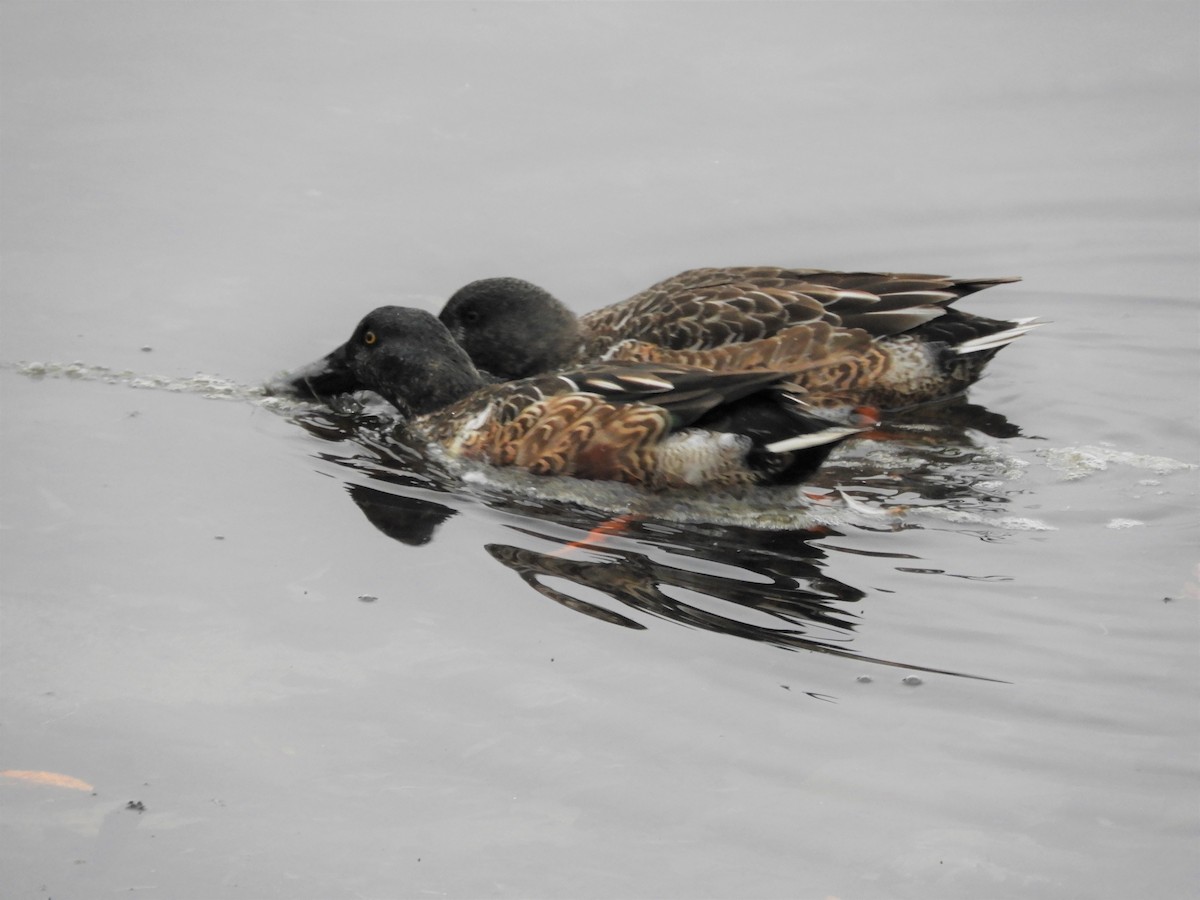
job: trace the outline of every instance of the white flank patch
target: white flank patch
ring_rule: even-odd
[[[661,446],[659,452],[660,462],[666,471],[674,472],[688,484],[694,486],[702,485],[745,455],[750,446],[750,438],[730,433],[715,434],[700,430],[686,430],[670,437]]]
[[[446,446],[445,451],[450,457],[455,457],[461,454],[463,444],[467,438],[486,424],[493,412],[493,405],[489,404],[461,427],[452,441]]]
[[[492,414],[492,406],[488,405],[463,425],[462,431],[471,432],[480,430],[487,422]]]

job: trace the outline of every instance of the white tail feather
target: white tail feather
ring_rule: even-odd
[[[809,448],[841,440],[851,435],[859,433],[865,429],[848,427],[831,427],[815,433],[800,435],[780,440],[764,446],[767,451],[773,453],[782,453]]]
[[[1015,327],[983,337],[966,341],[956,347],[955,352],[960,355],[1002,347],[1037,327],[1048,323],[1044,320],[1034,317],[1013,320]]]

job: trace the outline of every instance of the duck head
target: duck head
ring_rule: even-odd
[[[475,281],[458,290],[447,302],[439,317],[479,369],[500,380],[512,380],[562,368],[571,361],[581,342],[581,332],[577,318],[564,304],[542,288],[517,278],[501,277]]]
[[[466,353],[454,340],[444,325],[428,311],[386,305],[376,309],[363,318],[348,341],[323,358],[288,375],[270,386],[274,391],[318,399],[361,390],[370,390],[379,394],[407,416],[421,415],[444,407],[484,385],[484,380]]]

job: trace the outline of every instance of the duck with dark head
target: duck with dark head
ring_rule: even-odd
[[[804,395],[791,387],[788,373],[764,369],[722,372],[681,364],[621,362],[603,363],[497,384],[488,382],[440,321],[427,311],[383,306],[362,319],[347,342],[317,362],[272,385],[275,390],[317,398],[361,390],[375,391],[399,410],[408,427],[451,455],[498,466],[513,466],[535,474],[618,481],[655,489],[793,483],[807,479],[838,443],[863,429],[836,423],[813,412]],[[851,341],[842,351],[849,356],[857,349]]]
[[[1034,319],[1000,320],[963,312],[953,306],[957,299],[1018,278],[953,278],[931,274],[850,272],[772,267],[733,267],[690,270],[664,280],[626,300],[576,317],[564,304],[542,288],[516,278],[488,278],[465,285],[448,300],[439,317],[478,367],[498,379],[510,379],[570,366],[616,359],[691,364],[721,370],[751,367],[789,371],[799,385],[826,398],[837,393],[855,403],[895,410],[956,395],[978,379],[988,361],[1002,348],[1040,323]],[[844,359],[838,371],[811,368],[812,356],[844,330],[861,330],[871,338],[856,357]],[[809,337],[798,343],[793,329],[819,323],[828,326],[823,338]]]

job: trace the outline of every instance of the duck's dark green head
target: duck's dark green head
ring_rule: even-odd
[[[479,280],[464,286],[449,299],[439,317],[479,369],[501,380],[511,380],[558,369],[570,362],[580,344],[580,328],[575,315],[562,303],[546,291],[528,282],[515,278],[504,277]]]
[[[371,390],[381,395],[406,415],[420,415],[442,408],[483,385],[484,381],[466,353],[453,339],[443,324],[428,311],[388,306],[375,309],[359,323],[350,340],[322,359],[287,376],[280,386],[297,394],[319,399],[360,390]]]

